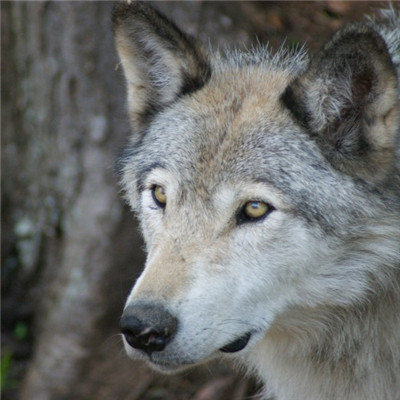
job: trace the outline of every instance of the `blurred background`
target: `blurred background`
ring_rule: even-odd
[[[43,400],[84,399],[107,400],[237,400],[254,396],[258,389],[258,384],[221,362],[172,377],[164,377],[149,370],[144,364],[128,360],[123,351],[118,329],[118,323],[125,299],[142,267],[144,259],[141,238],[133,215],[121,200],[113,164],[130,133],[125,107],[125,89],[114,46],[110,20],[111,3],[98,1],[1,1],[1,167],[2,172],[1,213],[2,254],[1,353],[1,399]],[[234,46],[244,48],[269,42],[271,51],[276,51],[284,40],[286,46],[293,47],[304,42],[312,52],[346,21],[361,19],[386,3],[382,2],[347,2],[341,1],[297,2],[214,2],[201,0],[152,3],[205,45],[215,47]]]

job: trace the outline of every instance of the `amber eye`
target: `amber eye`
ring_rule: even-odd
[[[163,208],[165,207],[167,202],[167,198],[165,190],[162,186],[158,185],[155,185],[152,190],[152,195],[155,202],[158,206]]]
[[[268,204],[264,202],[260,201],[248,201],[240,211],[238,215],[238,223],[250,222],[260,220],[271,212],[274,208]]]
[[[269,208],[269,207],[266,203],[258,201],[251,201],[247,203],[246,203],[243,211],[244,211],[245,215],[250,218],[255,219],[261,218],[263,216],[268,212]]]

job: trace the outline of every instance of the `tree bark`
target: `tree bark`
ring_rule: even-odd
[[[117,62],[110,26],[110,4],[86,2],[1,2],[5,51],[2,56],[4,71],[3,163],[4,179],[3,213],[9,228],[5,240],[10,250],[14,245],[15,271],[8,271],[15,279],[6,290],[25,294],[35,306],[35,353],[23,387],[21,399],[54,399],[73,398],[74,389],[82,376],[84,361],[90,354],[98,340],[98,325],[110,301],[115,302],[115,297],[111,272],[121,275],[121,263],[132,264],[132,275],[139,269],[140,242],[134,233],[134,223],[129,228],[123,220],[134,218],[127,215],[118,196],[117,179],[113,172],[113,162],[129,128],[124,113],[122,82],[116,70]],[[122,294],[117,302],[122,307]]]

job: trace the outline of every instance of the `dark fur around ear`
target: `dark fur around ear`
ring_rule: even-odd
[[[387,178],[394,165],[396,146],[396,138],[399,132],[399,104],[397,75],[385,43],[379,34],[368,25],[354,24],[341,29],[319,52],[311,62],[307,70],[291,83],[283,95],[282,100],[294,116],[317,141],[326,156],[336,168],[370,182],[378,182]]]
[[[211,71],[207,58],[203,50],[195,40],[178,29],[176,25],[151,7],[141,2],[134,2],[130,3],[121,1],[115,4],[112,16],[116,44],[127,82],[128,90],[128,104],[131,121],[135,130],[142,129],[149,121],[153,115],[168,105],[176,101],[178,97],[196,90],[202,87],[210,77]]]

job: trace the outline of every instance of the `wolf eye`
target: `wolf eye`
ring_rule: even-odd
[[[152,196],[154,201],[159,207],[163,208],[165,207],[167,202],[167,198],[165,190],[162,186],[158,185],[155,185],[152,189]]]
[[[264,202],[260,201],[248,201],[243,207],[240,211],[237,219],[238,223],[251,222],[259,220],[263,218],[275,209],[270,205]]]
[[[249,218],[253,219],[257,219],[263,217],[269,211],[269,207],[266,203],[258,201],[251,201],[246,203],[243,209],[244,214]]]

